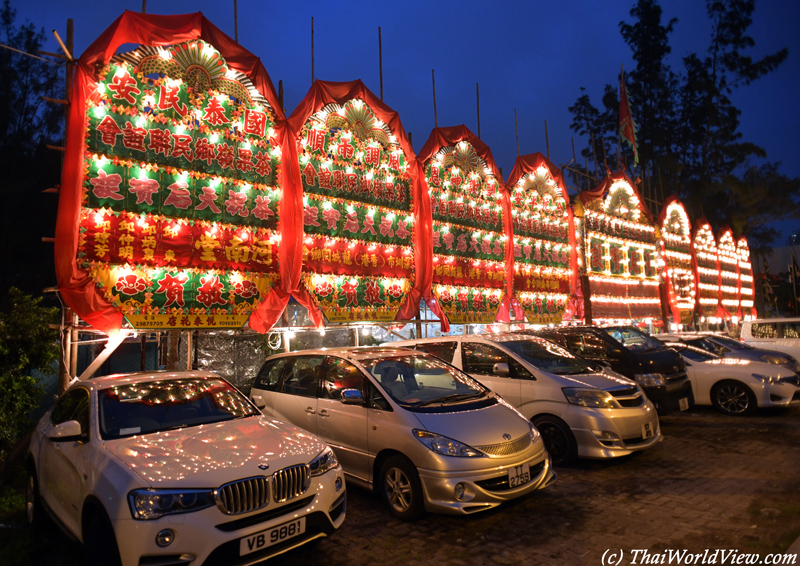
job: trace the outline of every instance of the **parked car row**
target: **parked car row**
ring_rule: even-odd
[[[480,335],[450,336],[394,342],[378,347],[309,350],[271,356],[264,362],[247,396],[210,372],[157,372],[109,376],[74,384],[41,420],[29,445],[27,505],[29,521],[39,523],[46,512],[85,546],[87,564],[252,564],[330,534],[340,527],[346,515],[346,480],[374,491],[397,519],[414,520],[426,511],[470,515],[549,486],[557,478],[553,466],[579,458],[614,458],[647,449],[663,439],[657,415],[689,409],[693,404],[712,404],[721,411],[736,416],[759,408],[800,402],[800,379],[795,358],[783,354],[747,351],[750,360],[732,356],[743,349],[719,336],[690,334],[650,336],[634,328],[586,326]]]

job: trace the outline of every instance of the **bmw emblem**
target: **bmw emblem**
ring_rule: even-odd
[[[511,435],[507,433],[504,433],[503,435],[503,439],[508,440],[512,439],[511,438]]]
[[[269,467],[270,466],[266,463],[262,463],[258,465],[258,468],[261,470],[267,470]]]

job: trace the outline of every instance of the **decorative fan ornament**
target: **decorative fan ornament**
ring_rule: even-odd
[[[562,198],[560,191],[547,170],[543,167],[539,167],[534,172],[526,174],[524,178],[523,187],[525,192],[535,191],[542,196],[549,195],[556,201]]]
[[[482,178],[486,178],[486,165],[482,158],[478,155],[472,145],[465,141],[461,141],[455,146],[449,146],[441,149],[436,155],[436,160],[441,162],[444,167],[455,166],[466,175],[475,172]]]

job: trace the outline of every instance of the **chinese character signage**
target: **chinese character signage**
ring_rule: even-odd
[[[718,253],[720,269],[720,302],[727,318],[737,315],[740,300],[739,291],[740,280],[739,267],[739,255],[736,242],[730,228],[724,227],[720,231],[718,239]]]
[[[696,311],[703,318],[715,317],[723,315],[720,304],[720,266],[717,243],[710,225],[704,218],[697,221],[696,231],[693,237],[692,249],[696,264],[697,297]]]
[[[668,298],[673,315],[673,324],[691,325],[693,320],[695,301],[695,277],[692,265],[691,244],[691,229],[685,206],[674,196],[667,199],[659,217],[659,222],[663,243],[663,250],[665,261],[665,280]]]
[[[737,314],[740,320],[748,320],[756,317],[756,311],[754,305],[754,286],[752,268],[749,247],[746,237],[740,237],[737,242],[737,250],[739,263],[740,285],[740,307]]]

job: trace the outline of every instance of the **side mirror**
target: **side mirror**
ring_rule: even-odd
[[[76,441],[83,439],[83,434],[80,423],[76,420],[72,420],[55,425],[49,437],[50,440],[55,442]]]
[[[260,395],[253,395],[251,399],[258,409],[261,410],[265,408],[266,407],[266,403],[262,396]]]
[[[495,363],[493,367],[493,374],[503,377],[508,377],[510,374],[510,369],[508,363],[500,362],[502,363]]]
[[[341,403],[348,405],[362,405],[364,400],[363,401],[363,396],[361,391],[357,389],[343,389],[341,392]]]

